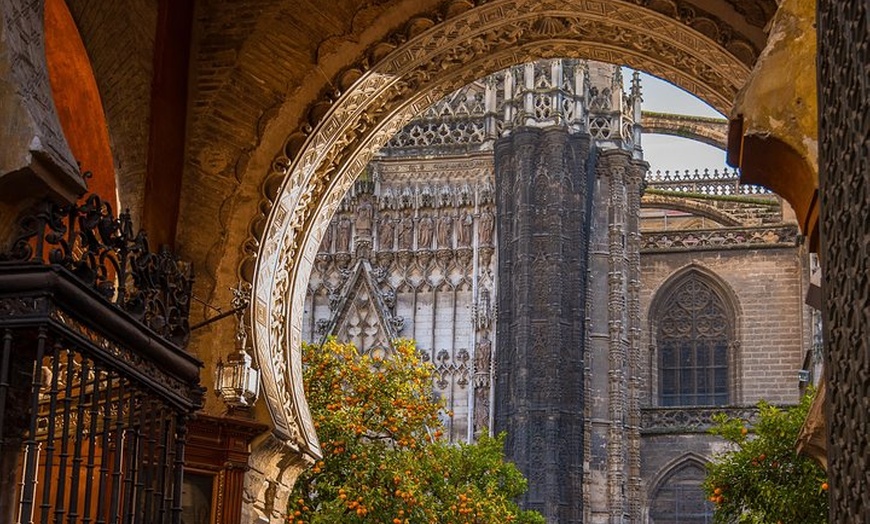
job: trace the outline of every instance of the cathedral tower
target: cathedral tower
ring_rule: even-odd
[[[623,93],[620,69],[607,65],[554,61],[523,65],[505,73],[504,134],[494,146],[499,247],[498,280],[511,283],[498,294],[495,402],[495,431],[507,431],[506,453],[530,479],[524,506],[542,512],[550,523],[624,522],[636,509],[624,500],[639,487],[634,480],[639,463],[638,407],[632,381],[638,339],[637,276],[639,268],[637,237],[640,182],[645,165],[633,157],[640,156],[633,116],[639,111],[639,87],[635,81],[631,96]]]

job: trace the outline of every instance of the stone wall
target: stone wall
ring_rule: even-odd
[[[748,249],[702,252],[644,253],[641,258],[642,276],[641,304],[643,331],[642,347],[649,348],[651,339],[650,305],[655,295],[665,282],[681,269],[697,267],[719,279],[732,292],[737,308],[737,351],[731,397],[734,404],[753,404],[762,398],[774,403],[796,403],[798,399],[798,375],[805,353],[811,346],[811,320],[809,308],[804,305],[808,274],[808,265],[804,247],[799,246],[766,249]],[[654,368],[649,370],[647,382],[649,404],[655,405],[657,394],[657,376]]]
[[[704,464],[724,449],[722,441],[706,434],[712,411],[707,409],[654,408],[658,403],[657,357],[651,343],[656,329],[649,319],[656,314],[650,308],[656,295],[677,275],[693,269],[720,283],[730,294],[736,308],[736,344],[732,344],[731,404],[747,407],[729,411],[732,416],[751,417],[749,407],[762,398],[776,404],[794,404],[800,395],[798,374],[806,354],[812,347],[811,309],[802,302],[808,285],[808,264],[804,245],[778,246],[774,244],[767,248],[745,247],[737,249],[713,251],[684,250],[680,251],[641,253],[642,358],[647,364],[644,370],[645,380],[641,474],[644,484],[644,518],[654,518],[658,511],[672,509],[704,511],[705,502],[698,492],[686,489],[693,482],[697,485],[703,479]],[[683,497],[682,502],[676,502],[674,497]]]

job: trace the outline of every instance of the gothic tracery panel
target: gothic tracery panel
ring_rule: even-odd
[[[490,427],[490,404],[493,315],[492,292],[494,285],[494,214],[491,160],[483,157],[448,160],[436,159],[422,163],[417,159],[392,158],[387,154],[370,165],[370,176],[356,183],[340,206],[317,255],[309,287],[305,339],[315,341],[331,334],[343,341],[354,342],[362,352],[389,350],[395,337],[414,339],[423,360],[434,365],[433,393],[454,416],[443,418],[450,441],[464,441]]]

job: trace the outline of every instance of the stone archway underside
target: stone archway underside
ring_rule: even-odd
[[[297,151],[299,133],[289,136],[285,150],[274,159],[269,179],[282,179],[273,196],[262,239],[251,239],[258,249],[254,279],[253,339],[263,378],[263,390],[275,427],[274,434],[314,458],[321,454],[304,396],[301,375],[301,322],[307,281],[325,228],[344,194],[375,152],[411,118],[449,92],[487,74],[536,58],[573,57],[625,64],[666,79],[697,95],[726,114],[736,93],[749,75],[749,67],[714,41],[678,21],[631,3],[608,0],[496,0],[439,23],[421,21],[420,33],[392,50],[357,78],[353,86],[329,107],[319,124]]]

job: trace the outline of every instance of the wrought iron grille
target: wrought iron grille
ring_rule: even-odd
[[[179,347],[188,337],[187,309],[191,280],[189,270],[167,253],[151,254],[144,233],[133,235],[129,217],[115,218],[110,207],[93,196],[82,205],[62,206],[47,203],[21,221],[22,234],[0,260],[0,509],[0,521],[22,523],[180,523],[181,495],[187,420],[200,405],[199,362]]]

